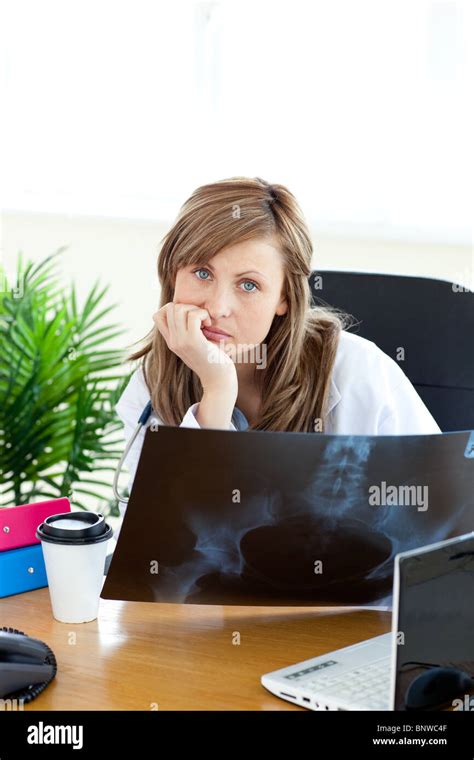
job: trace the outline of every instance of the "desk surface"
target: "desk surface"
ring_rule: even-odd
[[[262,674],[386,632],[391,627],[391,612],[341,608],[205,606],[112,601],[101,599],[98,620],[78,625],[60,623],[52,617],[48,587],[0,600],[2,625],[11,626],[45,642],[54,650],[58,664],[58,675],[42,694],[24,710],[298,710],[305,709],[276,698],[259,683]]]

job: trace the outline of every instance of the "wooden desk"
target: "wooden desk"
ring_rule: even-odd
[[[52,617],[48,587],[0,600],[1,624],[13,627],[45,642],[54,650],[58,663],[58,672],[55,679],[37,699],[25,706],[24,710],[304,710],[274,696],[259,683],[262,674],[389,631],[391,624],[391,613],[383,611],[296,607],[288,608],[189,605],[125,602],[101,599],[98,620],[77,625],[60,623]],[[238,632],[241,644],[232,644]]]

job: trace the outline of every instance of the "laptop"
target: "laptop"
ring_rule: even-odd
[[[444,434],[389,436],[312,434],[274,431],[233,431],[160,426],[147,428],[127,508],[101,595],[105,599],[165,603],[276,606],[392,606],[394,558],[398,554],[474,531],[472,496],[474,480],[474,431],[458,431]]]
[[[474,532],[396,555],[394,565],[392,628],[391,632],[264,674],[261,678],[262,685],[276,696],[312,710],[401,710],[416,709],[416,691],[410,688],[416,679],[434,667],[455,668],[474,678],[474,604]],[[467,694],[455,695],[460,701],[458,709],[463,709]]]

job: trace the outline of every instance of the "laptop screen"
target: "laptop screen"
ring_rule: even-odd
[[[399,572],[399,607],[396,656],[395,710],[405,710],[414,706],[413,701],[420,697],[420,680],[413,686],[416,679],[431,670],[433,666],[461,670],[474,677],[474,535],[470,535],[461,541],[446,544],[439,548],[406,557],[400,557]],[[468,694],[460,696],[463,702],[470,699]],[[460,710],[467,707],[452,704]],[[470,709],[474,709],[474,698]]]

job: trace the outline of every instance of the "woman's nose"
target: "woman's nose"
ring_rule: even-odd
[[[208,311],[213,318],[219,318],[228,316],[232,311],[233,306],[232,303],[232,296],[225,292],[220,291],[208,296],[205,302],[204,308]]]

